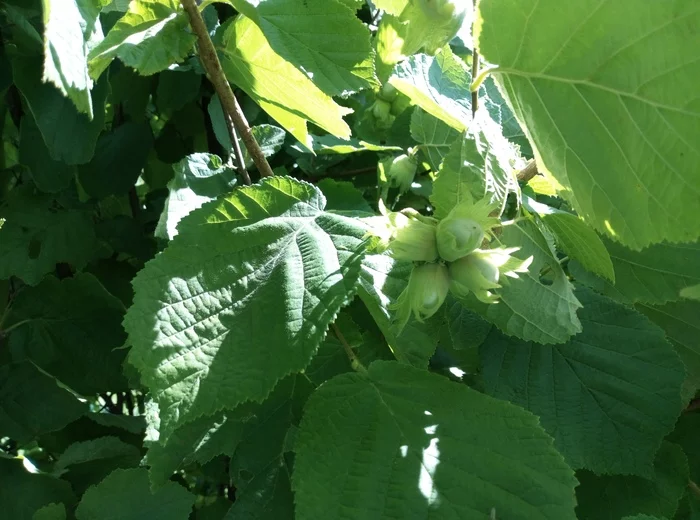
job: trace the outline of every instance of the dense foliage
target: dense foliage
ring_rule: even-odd
[[[479,0],[268,0],[0,0],[0,517],[12,520],[293,519],[666,520],[700,518],[700,122],[700,4],[695,0]]]

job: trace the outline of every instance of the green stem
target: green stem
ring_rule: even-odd
[[[360,372],[366,372],[366,368],[362,364],[357,356],[354,352],[349,344],[338,327],[334,322],[331,326],[335,335],[343,347],[344,350],[350,361],[353,370]]]
[[[479,76],[480,58],[479,53],[474,44],[472,51],[472,63],[471,76],[473,80]],[[478,86],[477,89],[471,91],[472,112],[472,116],[475,117],[478,109]],[[473,1],[475,13],[477,8],[477,0]],[[476,16],[475,18],[475,24],[476,22]],[[472,28],[472,34],[473,32],[473,26]]]
[[[196,0],[181,0],[181,3],[189,18],[190,24],[198,39],[198,46],[200,59],[209,79],[212,83],[220,99],[225,115],[225,121],[231,120],[233,126],[227,125],[234,150],[237,142],[235,133],[239,134],[261,176],[274,176],[272,170],[261,148],[252,134],[248,123],[225,75],[217,54],[216,50],[207,30],[206,26],[197,6]],[[247,184],[251,182],[247,171],[243,168],[240,172]],[[239,158],[239,165],[242,164],[242,158]],[[236,132],[232,132],[233,127]]]
[[[497,70],[499,68],[496,66],[492,67],[489,67],[482,70],[479,73],[473,80],[470,87],[471,92],[477,91],[483,82],[489,74]]]
[[[15,329],[19,327],[32,321],[31,319],[27,319],[20,321],[12,325],[6,329],[2,329],[1,325],[0,327],[0,339],[1,339],[7,336]],[[2,322],[6,321],[5,320],[5,316],[3,316]]]

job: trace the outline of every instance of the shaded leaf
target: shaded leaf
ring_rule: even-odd
[[[684,376],[683,366],[661,330],[635,311],[587,290],[581,290],[576,293],[584,307],[579,312],[583,331],[563,345],[544,346],[508,338],[494,331],[481,348],[484,384],[487,392],[495,396],[519,404],[540,417],[543,426],[555,439],[555,444],[573,468],[586,468],[599,473],[624,473],[651,477],[653,473],[653,460],[664,436],[671,430],[683,406],[679,395]]]
[[[293,476],[297,515],[304,518],[436,518],[484,519],[494,512],[500,517],[516,519],[573,519],[575,478],[533,416],[508,403],[496,400],[439,376],[400,363],[379,361],[372,364],[366,374],[344,374],[323,385],[309,398],[297,439],[295,470]]]

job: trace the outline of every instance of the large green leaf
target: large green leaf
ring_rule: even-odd
[[[0,435],[8,436],[21,444],[28,443],[40,435],[62,428],[82,415],[87,411],[87,407],[76,399],[71,393],[57,385],[54,379],[41,372],[31,363],[25,362],[0,366]]]
[[[71,100],[63,96],[56,86],[41,82],[42,60],[40,56],[18,56],[13,59],[13,76],[16,85],[25,97],[30,111],[42,136],[51,158],[56,161],[61,161],[69,165],[83,164],[88,162],[94,153],[98,137],[103,129],[105,120],[105,103],[109,89],[109,84],[106,76],[95,83],[91,94],[94,117],[90,119],[86,114],[79,113]]]
[[[35,121],[30,112],[22,117],[20,128],[19,158],[20,163],[28,167],[32,178],[37,187],[42,191],[52,193],[59,192],[67,187],[74,177],[76,170],[75,166],[68,165],[52,158]]]
[[[465,64],[446,47],[442,52],[435,57],[422,54],[412,56],[404,62],[396,66],[394,72],[389,81],[395,88],[407,96],[425,111],[443,121],[460,132],[465,130],[472,118],[471,95],[469,90],[470,80],[470,74]]]
[[[496,400],[434,374],[395,362],[378,361],[372,364],[366,374],[342,374],[319,388],[308,401],[296,443],[296,459],[293,480],[298,518],[400,519],[484,519],[492,515],[512,519],[574,519],[574,474],[553,447],[551,438],[543,432],[534,416],[508,403]]]
[[[604,280],[593,277],[574,266],[572,273],[584,283],[615,299],[628,303],[661,304],[682,299],[680,293],[683,288],[700,282],[700,271],[697,267],[700,263],[700,243],[680,244],[663,243],[654,245],[641,251],[635,251],[605,238],[604,243],[609,252],[616,276],[614,285]]]
[[[248,18],[239,16],[233,22],[223,25],[217,32],[217,45],[219,49],[222,66],[228,79],[252,98],[275,120],[304,145],[309,145],[309,135],[305,124],[309,121],[338,137],[349,139],[351,134],[349,126],[341,118],[352,111],[335,103],[332,98],[319,89],[308,76],[288,62],[271,47],[261,29]]]
[[[79,168],[79,180],[82,187],[88,194],[96,198],[103,198],[109,195],[119,195],[126,194],[136,181],[144,167],[153,144],[153,135],[147,123],[139,123],[127,122],[111,132],[101,134],[96,147],[95,154],[91,161]]]
[[[103,40],[89,51],[89,73],[94,78],[98,78],[116,57],[143,75],[150,75],[164,70],[174,63],[178,63],[184,59],[193,47],[196,37],[190,32],[188,19],[181,7],[179,0],[135,0],[130,3],[128,11],[112,28]]]
[[[256,23],[262,31],[269,45],[279,56],[306,72],[316,85],[328,95],[345,94],[378,85],[374,70],[374,57],[371,50],[369,30],[355,15],[351,9],[336,0],[308,0],[301,2],[286,0],[232,0],[233,5]],[[257,4],[255,9],[251,9],[252,4]]]
[[[177,233],[177,225],[185,216],[205,203],[233,190],[236,183],[235,170],[224,165],[218,156],[211,154],[197,153],[186,157],[173,166],[175,176],[168,184],[169,194],[155,232],[156,236],[163,238],[172,239]]]
[[[544,346],[508,338],[497,332],[492,333],[481,348],[484,383],[488,393],[521,405],[539,416],[545,429],[555,437],[555,444],[573,468],[588,468],[598,473],[621,473],[648,476],[653,475],[653,460],[664,436],[671,430],[683,406],[679,395],[684,376],[683,365],[661,330],[635,311],[586,289],[576,293],[583,304],[580,317],[584,330],[564,345]]]
[[[422,109],[418,106],[412,113],[410,129],[411,135],[413,139],[421,144],[420,148],[425,154],[431,167],[434,171],[438,171],[445,157],[451,149],[452,145],[460,138],[460,133],[446,123]]]
[[[67,482],[59,480],[44,474],[32,474],[23,467],[22,459],[10,459],[0,455],[0,501],[3,517],[14,520],[33,520],[34,513],[43,507],[52,503],[65,503],[72,504],[75,500],[70,486]]]
[[[27,359],[77,392],[88,395],[106,391],[119,391],[127,389],[127,382],[122,373],[121,367],[127,351],[121,349],[126,338],[121,325],[124,312],[123,304],[115,297],[108,293],[92,274],[81,274],[61,281],[53,277],[48,277],[38,286],[25,289],[18,294],[8,312],[6,326],[13,329],[8,343],[14,359]]]
[[[682,395],[685,401],[689,400],[694,397],[700,385],[700,302],[692,301],[682,301],[658,305],[637,304],[636,308],[664,330],[668,339],[672,343],[685,365],[686,373],[686,378],[683,388]]]
[[[581,325],[576,314],[581,305],[574,294],[573,287],[559,263],[554,256],[548,243],[536,225],[529,221],[524,221],[518,224],[504,227],[500,240],[508,246],[521,248],[513,256],[523,260],[531,256],[533,260],[526,273],[521,273],[516,280],[502,276],[499,282],[503,287],[497,291],[500,301],[494,304],[483,303],[471,295],[461,301],[468,308],[475,311],[494,324],[507,335],[539,343],[563,343],[573,335],[581,331]],[[551,282],[541,283],[540,275],[545,270]]]
[[[495,73],[519,119],[523,121],[538,156],[540,169],[548,171],[564,187],[577,212],[597,228],[636,250],[665,239],[676,243],[700,238],[697,208],[700,203],[700,147],[700,102],[690,93],[700,78],[700,62],[697,58],[700,34],[695,28],[700,21],[700,10],[695,0],[676,0],[649,4],[638,0],[581,0],[574,4],[551,0],[485,0],[479,3],[481,18],[476,35],[483,58],[499,67]]]
[[[120,520],[124,519],[135,520],[187,520],[196,497],[188,492],[185,488],[174,482],[170,482],[154,492],[149,490],[148,474],[145,468],[136,469],[120,469],[116,470],[99,483],[86,491],[75,513],[77,520]]]
[[[52,196],[34,194],[31,186],[27,185],[12,190],[6,199],[6,206],[0,206],[0,218],[6,219],[0,230],[0,279],[16,276],[31,285],[37,285],[45,274],[53,271],[57,263],[65,262],[80,270],[96,255],[98,245],[90,213],[82,209],[58,209],[56,201]]]
[[[320,191],[308,184],[283,177],[264,179],[259,185],[242,188],[225,198],[207,204],[180,222],[178,234],[163,253],[147,264],[134,281],[135,297],[124,323],[133,346],[130,358],[160,406],[161,430],[165,439],[178,425],[198,417],[251,400],[262,401],[283,376],[301,370],[308,364],[339,309],[348,303],[354,293],[364,249],[364,227],[354,220],[324,211],[325,200]]]
[[[397,360],[421,368],[426,368],[437,346],[438,334],[442,320],[439,314],[423,324],[411,319],[398,336],[392,324],[394,315],[389,306],[394,303],[407,285],[409,276],[413,267],[411,263],[397,262],[387,255],[367,255],[362,264],[359,295],[378,326]]]
[[[93,110],[90,90],[92,82],[88,74],[87,57],[89,47],[102,39],[102,31],[98,19],[101,7],[99,0],[42,0],[43,7],[45,52],[43,80],[54,84],[63,94],[71,99],[79,111],[93,118]]]
[[[634,476],[613,475],[609,476],[597,476],[587,471],[583,471],[576,473],[581,485],[576,490],[578,504],[577,513],[579,520],[618,520],[624,516],[642,513],[672,518],[685,491],[688,481],[688,462],[682,448],[668,442],[664,442],[656,457],[654,464],[654,471],[650,479]]]
[[[430,200],[435,208],[435,218],[442,219],[457,205],[465,201],[475,202],[487,198],[503,206],[510,191],[518,192],[515,168],[519,164],[517,152],[500,134],[500,130],[484,111],[480,110],[470,126],[469,130],[456,140],[445,157],[435,182]]]

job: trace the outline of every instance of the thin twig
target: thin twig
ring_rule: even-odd
[[[198,39],[199,54],[202,64],[220,99],[224,113],[230,117],[236,130],[240,136],[261,176],[274,176],[272,170],[262,150],[252,134],[248,123],[225,75],[214,46],[195,0],[180,0],[188,16],[192,28]],[[234,147],[237,141],[234,132],[231,138]],[[249,177],[245,182],[250,182]]]
[[[518,172],[516,176],[518,181],[524,183],[528,182],[538,174],[537,166],[534,160],[530,160],[527,164],[522,170]]]
[[[479,53],[474,44],[472,50],[472,62],[471,77],[473,83],[479,75],[480,59]],[[479,97],[478,89],[477,89],[471,93],[472,115],[474,118],[478,109],[478,95]],[[473,1],[475,11],[476,9],[477,0]],[[476,22],[476,16],[475,19],[475,24]]]
[[[352,368],[357,371],[364,371],[366,370],[355,353],[354,352],[341,332],[336,324],[332,322],[331,326],[335,335],[343,347],[344,350],[350,361]]]

